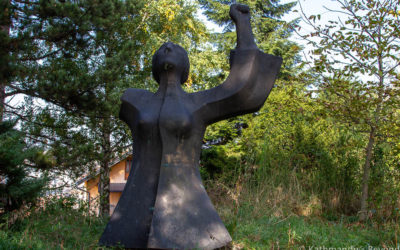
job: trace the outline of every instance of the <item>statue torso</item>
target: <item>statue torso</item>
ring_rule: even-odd
[[[128,122],[133,134],[134,147],[132,172],[129,177],[124,192],[114,213],[122,213],[124,218],[113,215],[106,230],[110,230],[114,227],[122,229],[128,221],[136,223],[129,223],[130,231],[136,233],[133,235],[119,235],[119,240],[124,241],[126,245],[133,245],[145,248],[182,248],[181,244],[176,246],[176,242],[185,243],[186,247],[199,242],[199,239],[204,239],[202,245],[193,245],[193,248],[213,248],[224,242],[231,241],[230,237],[207,195],[201,180],[199,169],[200,155],[205,126],[201,120],[195,115],[197,107],[191,95],[180,89],[167,89],[153,93],[141,90],[129,89],[129,101],[133,108],[121,112],[130,112],[127,117],[132,116],[136,117]],[[129,212],[121,212],[119,207],[131,207]],[[191,228],[192,224],[197,225],[196,228]],[[183,223],[189,218],[191,220]]]

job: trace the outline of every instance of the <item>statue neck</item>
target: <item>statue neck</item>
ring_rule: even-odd
[[[173,92],[182,90],[181,83],[181,74],[177,74],[176,72],[172,71],[164,71],[166,72],[162,72],[160,76],[160,81],[159,88],[157,92],[159,92],[163,94],[167,92]]]

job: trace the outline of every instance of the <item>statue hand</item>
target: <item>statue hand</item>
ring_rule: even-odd
[[[250,9],[247,5],[237,4],[232,4],[230,8],[230,16],[235,23],[236,27],[237,39],[237,49],[257,49],[257,45],[255,43],[250,21]]]
[[[233,4],[230,6],[230,10],[229,14],[232,20],[236,23],[237,23],[242,20],[250,20],[250,10],[248,6],[247,5],[237,4]]]

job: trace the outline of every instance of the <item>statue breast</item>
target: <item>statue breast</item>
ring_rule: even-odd
[[[176,136],[180,138],[185,138],[190,136],[191,129],[194,125],[193,122],[193,118],[191,114],[185,104],[178,98],[170,97],[166,97],[162,106],[159,119],[159,127],[163,129],[171,135]]]

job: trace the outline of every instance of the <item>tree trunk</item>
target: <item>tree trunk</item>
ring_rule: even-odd
[[[103,157],[101,161],[101,165],[99,183],[100,206],[99,215],[102,216],[110,216],[110,171],[109,166],[111,162],[112,155],[111,154],[111,145],[110,136],[111,132],[110,131],[110,127],[107,120],[106,120],[101,124],[102,128],[102,143]]]
[[[4,121],[3,120],[4,113],[5,95],[5,84],[2,82],[0,82],[0,122]]]
[[[366,153],[365,162],[363,170],[362,187],[361,201],[360,210],[360,219],[361,221],[365,221],[367,219],[368,215],[367,208],[368,190],[368,186],[370,175],[370,167],[372,156],[373,149],[375,138],[375,128],[371,128],[371,130],[369,134],[369,140],[365,151]]]
[[[4,74],[6,74],[6,72],[1,72],[0,79],[0,122],[3,121],[4,112],[5,106],[5,88],[7,85],[7,80],[5,76],[4,78]],[[7,48],[6,50],[0,51],[0,60],[4,60],[8,63],[8,54],[9,52]],[[9,36],[10,31],[10,27],[11,19],[9,24],[0,26],[0,30],[5,33]],[[5,17],[10,19],[10,16],[9,8],[3,11],[5,12]],[[1,70],[7,70],[7,67]]]
[[[99,192],[100,198],[99,203],[99,215],[102,216],[108,216],[110,213],[110,201],[109,203],[110,195],[110,189],[109,191],[110,186],[109,171],[109,165],[105,162],[107,161],[103,161],[101,165],[100,175],[99,184]]]

